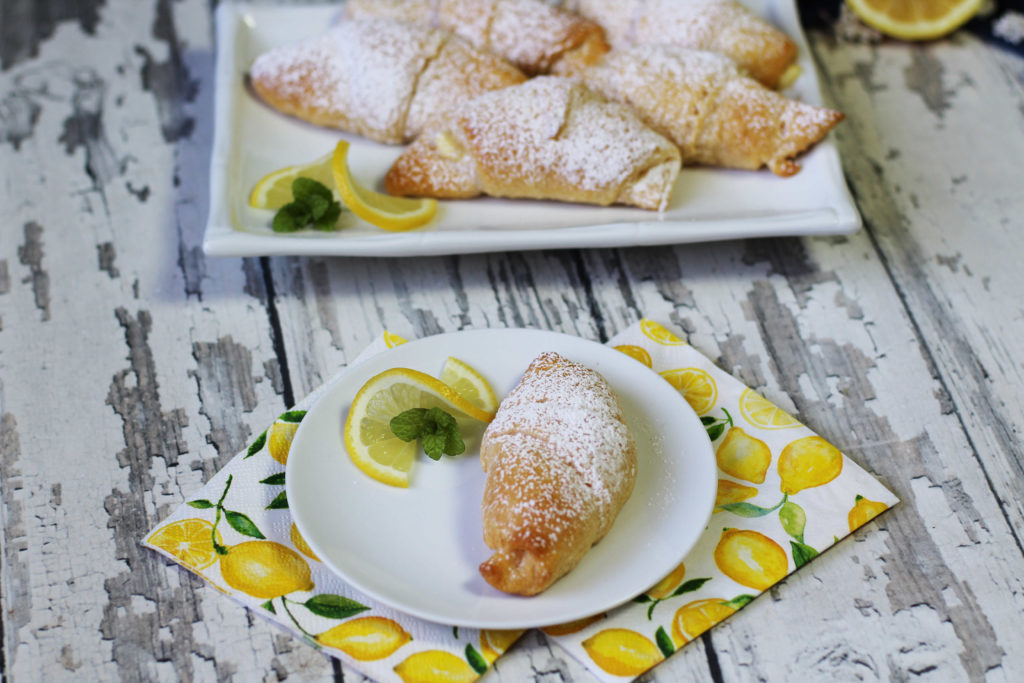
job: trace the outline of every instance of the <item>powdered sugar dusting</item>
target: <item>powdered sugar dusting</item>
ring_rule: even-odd
[[[567,52],[580,46],[601,30],[596,24],[575,14],[550,5],[542,0],[349,0],[346,4],[346,15],[353,18],[384,17],[426,23],[452,32],[477,47],[503,57],[530,74],[545,73]]]
[[[541,553],[560,541],[572,525],[581,525],[585,516],[596,522],[586,547],[602,536],[631,491],[637,472],[635,447],[612,389],[598,373],[553,353],[544,353],[534,360],[520,384],[503,400],[497,415],[485,433],[480,457],[489,477],[507,470],[515,477],[504,484],[533,495],[494,495],[484,503],[483,518],[507,522],[510,527],[499,531],[497,535],[516,539]]]
[[[677,166],[678,152],[667,140],[645,126],[629,108],[606,102],[581,85],[560,77],[538,77],[521,85],[485,94],[471,102],[459,122],[477,161],[477,168],[483,192],[497,196],[509,196],[509,188],[514,187],[519,196],[562,197],[602,204],[612,204],[618,198],[625,184],[656,164],[670,162]]]
[[[683,161],[756,170],[767,163],[777,173],[787,176],[799,168],[788,159],[805,150],[823,137],[843,116],[838,112],[793,101],[745,76],[731,60],[718,54],[671,45],[642,45],[630,49],[610,52],[596,65],[584,71],[583,78],[588,85],[608,98],[631,105],[645,122],[679,146]]]
[[[259,57],[251,69],[252,78],[289,100],[301,94],[307,107],[346,124],[342,126],[377,140],[400,142],[403,137],[404,122],[419,74],[440,49],[447,37],[443,32],[420,25],[383,19],[368,19],[360,21],[343,22],[322,36],[306,43],[276,49]]]
[[[605,28],[613,47],[619,49],[645,44],[675,44],[695,49],[713,51],[730,57],[752,76],[767,85],[774,87],[785,70],[796,58],[796,46],[788,36],[734,0],[574,0],[570,5]]]
[[[488,48],[508,59],[521,68],[531,73],[546,73],[565,52],[578,46],[586,39],[589,33],[600,31],[599,27],[580,17],[537,0],[499,0],[492,3],[494,13],[489,32]]]

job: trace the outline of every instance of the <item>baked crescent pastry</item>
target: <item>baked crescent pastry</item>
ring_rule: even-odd
[[[412,195],[446,198],[469,198],[482,194],[505,197],[542,198],[607,205],[618,202],[648,209],[664,209],[680,167],[680,153],[672,143],[646,126],[629,107],[607,101],[576,81],[554,76],[541,76],[519,85],[487,93],[463,105],[458,111],[433,125],[396,160],[384,179],[389,194]]]
[[[570,74],[594,61],[609,50],[603,31],[596,23],[567,11],[551,6],[542,0],[346,0],[345,15],[349,18],[384,17],[421,23],[442,28],[459,36],[478,48],[499,55],[531,75],[542,73]]]
[[[632,492],[637,472],[636,448],[623,417],[616,395],[599,373],[550,351],[532,361],[518,386],[503,399],[496,416],[485,431],[481,447],[481,461],[487,476],[482,505],[484,541],[495,553],[479,567],[480,573],[495,588],[512,594],[537,595],[576,566],[591,546],[603,538]]]
[[[630,105],[644,122],[679,146],[684,164],[694,163],[743,169],[757,169],[766,165],[777,175],[790,176],[801,168],[793,159],[820,140],[844,117],[843,113],[789,99],[741,73],[732,61],[721,55],[668,45],[644,45],[620,51],[613,51],[582,73],[586,84],[609,99]]]
[[[752,77],[771,88],[788,86],[800,72],[796,64],[797,46],[787,35],[734,0],[567,0],[566,6],[595,21],[605,29],[606,37],[614,49],[621,49],[643,44],[672,44],[724,54],[732,59]]]
[[[280,111],[313,123],[352,132],[383,143],[404,143],[419,135],[427,121],[484,92],[524,81],[526,76],[502,59],[478,50],[450,33],[420,25],[385,19],[372,19],[342,23],[323,35],[303,43],[274,49],[256,58],[249,72],[254,89],[268,103]]]

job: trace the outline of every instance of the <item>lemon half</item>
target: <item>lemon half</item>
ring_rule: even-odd
[[[867,24],[887,35],[906,40],[924,40],[938,38],[953,32],[977,13],[982,4],[982,0],[930,0],[926,2],[915,0],[847,0],[847,4],[856,15]]]

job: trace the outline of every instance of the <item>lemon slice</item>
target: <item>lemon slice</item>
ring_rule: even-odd
[[[368,380],[355,396],[346,420],[344,435],[346,448],[355,465],[373,479],[396,487],[407,487],[419,447],[418,441],[405,442],[394,435],[390,427],[390,419],[409,409],[438,407],[452,414],[461,425],[464,420],[473,420],[485,423],[493,419],[494,413],[479,409],[441,381],[422,372],[405,368],[391,368]]]
[[[717,387],[711,375],[700,368],[690,367],[663,371],[658,373],[679,391],[699,416],[705,415],[714,407],[717,397]]]
[[[976,14],[982,4],[982,0],[931,0],[924,2],[917,0],[847,0],[847,4],[860,19],[870,26],[892,37],[909,40],[924,40],[936,38],[946,35],[958,28]]]
[[[296,166],[291,166],[274,171],[261,179],[255,186],[250,194],[249,205],[254,208],[276,210],[293,201],[292,183],[296,178],[306,177],[317,181],[332,189],[335,183],[332,165],[333,154],[328,154],[309,164]]]
[[[337,143],[332,160],[332,168],[335,185],[343,201],[357,216],[382,229],[395,232],[406,231],[422,226],[433,218],[437,210],[437,201],[433,199],[416,199],[397,197],[372,191],[358,184],[351,176],[347,163],[348,141],[341,140]]]
[[[743,416],[750,424],[766,429],[782,429],[800,426],[802,424],[752,389],[746,388],[742,394],[740,400],[740,408]]]
[[[499,402],[493,390],[487,380],[468,364],[455,357],[449,357],[446,362],[441,375],[441,381],[454,389],[457,393],[479,409],[489,413],[494,413],[498,408]]]

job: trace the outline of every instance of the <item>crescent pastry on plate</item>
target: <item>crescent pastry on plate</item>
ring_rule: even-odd
[[[479,567],[481,575],[494,587],[509,593],[532,596],[544,590],[576,566],[586,552],[606,534],[633,490],[637,472],[636,448],[623,417],[617,397],[604,378],[595,371],[550,351],[533,360],[520,382],[502,401],[496,416],[485,431],[481,447],[481,461],[487,476],[482,505],[484,541],[495,553]]]
[[[630,105],[644,122],[679,146],[683,162],[743,169],[757,169],[766,165],[778,176],[791,176],[801,168],[793,159],[816,143],[845,117],[841,112],[792,100],[744,75],[730,59],[717,54],[668,45],[645,45],[623,50],[614,50],[582,73],[586,84],[609,99]]]
[[[680,153],[672,143],[646,126],[628,106],[607,101],[576,81],[554,76],[539,76],[523,84],[484,94],[460,107],[457,112],[431,125],[395,162],[384,179],[389,194],[453,198],[467,198],[485,194],[493,196],[550,199],[606,205],[621,203],[649,209],[664,209],[680,167]]]
[[[730,57],[752,77],[771,88],[788,86],[800,73],[796,64],[797,46],[787,35],[734,0],[567,0],[566,6],[601,24],[613,49],[621,49],[642,44],[676,44],[691,48],[716,52]]]
[[[421,25],[385,19],[344,22],[322,35],[303,43],[274,49],[256,58],[249,72],[254,89],[270,106],[306,121],[359,134],[381,143],[404,143],[416,137],[430,119],[481,93],[521,82],[526,78],[519,70],[498,57],[483,52],[447,32]]]
[[[596,23],[573,13],[551,6],[542,0],[346,0],[345,15],[349,18],[384,17],[422,23],[450,31],[477,47],[505,58],[528,74],[550,73],[569,74],[594,61],[609,50],[603,31]]]

